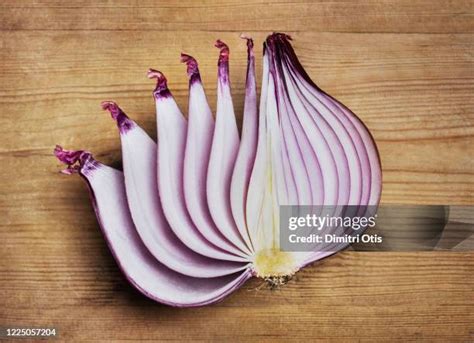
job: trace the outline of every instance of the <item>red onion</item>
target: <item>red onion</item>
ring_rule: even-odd
[[[381,192],[381,168],[376,146],[367,128],[349,109],[316,86],[297,59],[288,35],[276,33],[269,36],[264,45],[262,89],[258,109],[253,41],[247,37],[248,63],[242,134],[239,138],[232,100],[229,73],[229,47],[219,39],[215,45],[219,50],[216,120],[207,102],[196,59],[183,53],[180,59],[186,63],[189,80],[189,98],[188,120],[182,114],[167,86],[167,80],[161,72],[151,69],[147,75],[158,82],[153,93],[156,105],[158,144],[153,140],[112,101],[103,102],[102,107],[110,112],[119,129],[123,159],[123,173],[94,160],[90,153],[82,150],[68,151],[56,146],[55,156],[68,166],[64,173],[78,173],[86,180],[99,224],[117,263],[132,284],[145,295],[161,303],[184,307],[205,305],[221,300],[252,276],[262,277],[272,284],[284,283],[303,266],[332,254],[346,246],[338,245],[328,251],[290,252],[281,250],[279,239],[279,206],[284,205],[353,205],[361,207],[378,204]]]

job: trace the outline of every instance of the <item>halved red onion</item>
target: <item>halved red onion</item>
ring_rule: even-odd
[[[229,47],[219,39],[216,44],[220,51],[218,66],[217,110],[215,123],[206,98],[196,60],[189,55],[181,54],[189,75],[189,120],[185,119],[172,96],[163,73],[151,69],[148,77],[158,79],[154,93],[159,140],[157,144],[113,102],[105,102],[102,106],[110,111],[120,130],[125,175],[92,159],[89,153],[82,151],[65,151],[59,147],[54,151],[59,160],[67,164],[66,173],[78,172],[88,182],[97,216],[110,248],[122,269],[132,283],[146,295],[158,301],[175,306],[198,306],[218,301],[238,287],[252,275],[264,278],[272,284],[284,283],[299,269],[312,262],[330,255],[344,248],[347,244],[338,244],[308,252],[289,252],[280,250],[279,231],[280,225],[279,210],[281,205],[333,206],[330,215],[340,215],[347,204],[359,209],[350,215],[363,215],[367,205],[379,205],[382,183],[380,162],[374,141],[367,128],[349,109],[316,86],[297,59],[288,35],[275,33],[267,38],[264,46],[262,86],[258,111],[253,42],[247,37],[248,61],[242,138],[238,133],[231,94],[229,74]],[[339,227],[331,233],[343,234]]]

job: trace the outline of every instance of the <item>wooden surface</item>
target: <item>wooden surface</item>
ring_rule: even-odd
[[[187,107],[187,80],[184,66],[178,62],[181,50],[198,57],[211,105],[215,107],[216,51],[212,43],[219,37],[231,46],[231,75],[237,114],[242,111],[246,57],[244,42],[237,37],[242,30],[255,38],[259,52],[263,38],[271,31],[286,31],[294,36],[294,46],[308,72],[321,87],[353,109],[371,129],[379,146],[384,172],[383,203],[474,204],[474,16],[473,1],[393,1],[355,2],[247,1],[181,1],[166,2],[140,1],[27,1],[5,0],[0,3],[0,119],[0,325],[57,326],[61,340],[106,340],[110,339],[272,341],[276,339],[302,340],[425,341],[472,341],[474,333],[474,253],[367,253],[345,252],[307,268],[281,290],[269,291],[256,279],[218,305],[194,309],[173,309],[151,302],[132,289],[121,276],[101,236],[82,180],[57,174],[60,167],[51,154],[54,144],[91,150],[103,162],[119,165],[120,149],[116,126],[99,107],[100,100],[114,99],[155,138],[153,83],[144,77],[148,67],[160,68],[169,78],[169,84],[183,110]]]

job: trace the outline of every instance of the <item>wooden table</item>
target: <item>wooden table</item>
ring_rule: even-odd
[[[384,172],[383,203],[474,205],[474,17],[472,1],[324,1],[320,2],[280,1],[270,4],[265,1],[178,1],[166,2],[119,0],[112,1],[5,0],[0,3],[1,50],[0,93],[0,235],[0,325],[57,326],[61,341],[110,339],[253,341],[295,340],[432,341],[474,341],[474,253],[341,253],[301,271],[287,286],[272,292],[256,280],[250,282],[223,302],[206,308],[176,309],[159,305],[138,294],[122,277],[101,236],[82,180],[58,174],[60,167],[51,154],[55,144],[92,150],[100,161],[117,165],[120,160],[120,147],[115,123],[98,107],[101,100],[114,99],[155,138],[153,83],[144,76],[148,67],[160,68],[169,78],[169,84],[183,110],[187,108],[187,79],[184,66],[178,61],[181,50],[198,58],[211,105],[215,108],[217,51],[212,44],[219,37],[231,46],[231,74],[237,114],[242,112],[246,56],[244,43],[238,36],[243,31],[254,37],[259,57],[263,40],[272,30],[291,33],[295,48],[309,74],[323,88],[354,110],[371,129],[379,146]]]

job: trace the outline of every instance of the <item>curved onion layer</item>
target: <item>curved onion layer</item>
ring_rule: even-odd
[[[311,252],[285,252],[280,249],[279,234],[279,210],[281,205],[328,206],[330,215],[364,215],[368,205],[378,206],[382,183],[380,162],[376,146],[368,129],[349,109],[316,86],[302,67],[290,43],[291,38],[286,34],[274,33],[268,37],[264,45],[262,88],[258,107],[253,41],[246,37],[248,50],[248,63],[242,132],[239,137],[231,94],[229,70],[229,47],[219,39],[215,46],[219,48],[216,120],[212,115],[200,76],[197,61],[190,55],[182,54],[189,78],[189,99],[188,120],[183,116],[168,87],[166,78],[160,71],[150,69],[148,76],[157,80],[154,94],[159,139],[157,144],[113,102],[103,102],[103,108],[109,110],[119,129],[122,148],[124,173],[95,161],[86,151],[67,151],[57,146],[54,153],[60,161],[68,165],[65,174],[79,173],[88,183],[97,217],[108,244],[121,269],[133,285],[148,297],[173,306],[199,306],[218,301],[241,285],[252,275],[264,278],[272,284],[284,283],[303,266],[344,249],[346,244],[318,246]],[[330,234],[343,235],[343,228],[334,228]],[[356,209],[347,214],[346,204]]]

